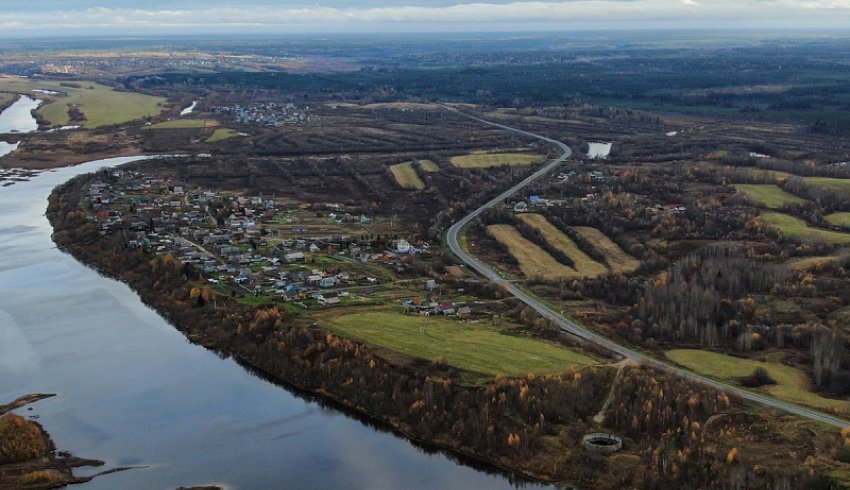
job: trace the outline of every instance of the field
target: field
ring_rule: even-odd
[[[110,87],[91,82],[31,82],[25,79],[4,77],[0,79],[0,91],[29,92],[34,89],[48,90],[61,92],[65,95],[55,95],[33,94],[47,101],[36,111],[53,126],[68,125],[71,121],[68,111],[71,106],[75,106],[84,116],[86,120],[82,125],[87,128],[94,128],[136,120],[148,116],[155,116],[160,113],[164,98],[129,92],[119,92]]]
[[[488,232],[497,240],[506,246],[511,254],[517,261],[520,269],[526,277],[540,277],[547,280],[555,280],[565,277],[577,277],[577,271],[559,262],[547,252],[535,244],[522,237],[518,230],[512,226],[499,224],[486,227]]]
[[[157,129],[176,129],[199,128],[215,127],[219,125],[218,121],[210,119],[177,119],[158,123],[153,125],[152,128]]]
[[[850,228],[850,212],[838,212],[823,217],[827,222],[833,225],[842,227],[846,227]]]
[[[613,271],[628,273],[637,269],[641,265],[638,260],[624,252],[617,244],[612,241],[603,233],[595,228],[587,227],[574,227],[573,229],[581,236],[592,244],[603,254],[608,265]]]
[[[806,200],[789,193],[775,185],[769,184],[760,185],[754,184],[736,184],[735,187],[738,192],[744,195],[749,199],[771,209],[777,209],[791,205],[804,204]]]
[[[430,160],[418,160],[420,166],[425,172],[434,173],[440,171],[440,167],[434,162]]]
[[[425,184],[420,178],[413,167],[411,162],[407,162],[398,164],[389,167],[395,179],[403,189],[416,190],[421,190],[425,188]]]
[[[838,257],[834,255],[830,255],[828,256],[819,256],[798,258],[787,261],[786,264],[794,270],[801,271],[818,267],[825,264],[830,263]]]
[[[540,230],[542,236],[549,244],[566,254],[573,261],[575,270],[575,275],[582,277],[593,277],[606,273],[607,269],[604,265],[594,260],[578,247],[575,242],[549,222],[545,217],[539,214],[521,214],[520,219],[529,225]]]
[[[773,212],[768,212],[761,215],[766,225],[779,229],[785,236],[794,238],[805,241],[823,242],[835,244],[843,244],[850,243],[850,234],[810,227],[806,222],[801,219],[786,214]]]
[[[778,363],[742,359],[723,354],[691,349],[677,349],[666,352],[666,356],[675,362],[698,373],[734,383],[738,382],[740,378],[748,376],[758,367],[765,368],[777,384],[763,387],[759,389],[778,399],[809,406],[814,408],[831,410],[837,413],[850,413],[850,402],[839,400],[827,399],[809,391],[811,386],[808,376],[802,371],[793,367]]]
[[[381,312],[360,314],[348,314],[328,319],[332,329],[345,336],[411,356],[431,360],[439,356],[443,357],[448,364],[461,369],[492,375],[525,375],[530,372],[541,374],[559,373],[568,369],[598,363],[594,359],[574,351],[539,340],[512,336],[500,332],[502,328],[483,324],[472,324],[435,317],[424,320],[420,317]]]
[[[515,166],[524,165],[529,165],[543,161],[545,156],[529,153],[490,153],[478,152],[471,154],[452,157],[450,161],[454,166],[464,168],[486,168],[507,165]]]
[[[833,178],[823,177],[803,177],[803,179],[807,184],[818,187],[825,190],[837,192],[850,192],[850,179]]]
[[[212,143],[220,141],[234,137],[238,135],[238,134],[235,130],[227,128],[217,128],[213,133],[206,141],[208,143]]]

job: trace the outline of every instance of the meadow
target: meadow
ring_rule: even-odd
[[[693,349],[676,349],[665,352],[667,357],[677,363],[700,374],[737,384],[741,378],[751,375],[756,368],[764,368],[777,383],[773,385],[766,385],[758,389],[778,399],[815,408],[830,410],[837,413],[850,413],[850,402],[825,398],[811,392],[811,383],[806,373],[797,368],[778,363],[743,359],[723,354]]]
[[[529,153],[493,153],[478,152],[466,155],[455,156],[450,159],[452,165],[462,168],[486,168],[506,165],[515,166],[529,165],[543,161],[545,157],[541,155]]]
[[[517,261],[520,269],[527,278],[538,277],[548,280],[557,280],[564,277],[576,277],[578,274],[576,270],[559,262],[547,252],[537,245],[523,237],[515,227],[508,225],[499,224],[487,226],[487,230],[495,239],[506,246],[509,252]]]
[[[537,374],[559,373],[570,369],[599,363],[595,359],[567,348],[536,339],[508,335],[503,333],[507,325],[497,326],[481,323],[469,323],[437,317],[423,318],[416,315],[407,315],[385,312],[346,314],[327,319],[332,330],[370,345],[377,346],[429,361],[441,356],[447,364],[457,368],[489,375],[523,376],[530,372]]]
[[[538,229],[543,237],[549,244],[562,252],[570,258],[573,262],[575,271],[574,275],[582,277],[594,277],[606,273],[608,269],[605,265],[596,261],[578,247],[578,245],[569,237],[553,225],[543,216],[539,214],[529,213],[519,215],[519,218],[527,224]]]
[[[406,162],[398,164],[389,167],[395,179],[402,188],[410,190],[421,190],[425,188],[425,184],[418,175],[411,162]]]
[[[836,244],[845,244],[850,243],[850,234],[811,227],[802,219],[786,214],[774,212],[770,212],[761,214],[761,217],[767,226],[773,227],[779,229],[785,236],[803,241],[822,242]]]

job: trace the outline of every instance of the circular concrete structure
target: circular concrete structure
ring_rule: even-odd
[[[585,435],[582,440],[585,449],[595,452],[603,452],[607,453],[619,451],[622,447],[622,439],[614,434],[597,432]]]

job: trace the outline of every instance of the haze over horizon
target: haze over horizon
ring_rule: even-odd
[[[745,0],[741,1],[721,0],[597,0],[541,1],[489,0],[485,2],[464,2],[456,0],[369,0],[361,2],[342,0],[318,3],[298,2],[211,0],[42,0],[28,2],[13,0],[4,4],[4,14],[0,20],[0,37],[51,37],[67,35],[141,35],[230,33],[237,34],[370,33],[522,31],[569,29],[715,29],[729,28],[768,29],[847,29],[850,24],[850,0]]]

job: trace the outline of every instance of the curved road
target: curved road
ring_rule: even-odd
[[[451,250],[463,262],[483,276],[503,286],[514,296],[560,327],[564,331],[580,338],[587,342],[603,347],[627,359],[657,368],[688,380],[704,384],[725,392],[770,408],[784,411],[838,428],[850,426],[849,421],[811,409],[776,399],[717,381],[656,359],[640,352],[621,345],[570,320],[550,308],[496,272],[493,268],[465,252],[459,244],[459,236],[462,229],[485,210],[497,205],[533,181],[547,174],[571,156],[573,152],[567,145],[559,141],[526,131],[489,121],[463,113],[450,107],[446,108],[479,122],[550,143],[559,147],[563,152],[561,156],[553,160],[520,182],[467,215],[455,223],[448,229],[446,239]]]

